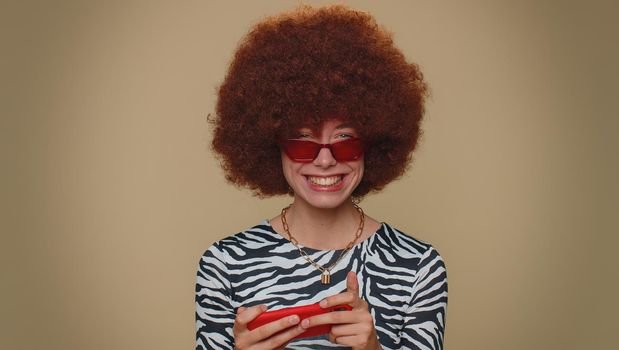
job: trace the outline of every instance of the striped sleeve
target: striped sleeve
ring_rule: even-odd
[[[447,278],[445,265],[441,257],[435,249],[431,248],[422,255],[413,286],[412,297],[404,321],[400,344],[402,349],[439,350],[443,348],[447,302]]]
[[[196,280],[195,296],[196,314],[196,350],[219,349],[234,349],[234,340],[232,331],[235,315],[231,302],[232,292],[225,260],[225,254],[221,249],[220,244],[216,243],[207,250],[200,259]]]

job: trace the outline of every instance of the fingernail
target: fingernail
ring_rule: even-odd
[[[309,321],[308,319],[304,319],[301,323],[302,328],[306,329],[309,328]]]
[[[263,312],[267,310],[267,305],[262,304],[261,306],[260,304],[260,308]]]
[[[299,322],[299,317],[297,315],[293,315],[288,318],[288,322],[291,324],[295,324]]]
[[[321,300],[319,304],[320,306],[320,307],[324,308],[327,307],[327,302],[324,298],[323,300]]]

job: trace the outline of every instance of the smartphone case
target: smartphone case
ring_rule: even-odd
[[[251,330],[255,329],[261,326],[285,317],[293,315],[298,315],[301,321],[309,317],[329,312],[338,311],[352,310],[352,307],[348,305],[338,305],[326,308],[321,308],[317,302],[316,304],[305,305],[286,308],[272,311],[268,311],[261,314],[255,319],[248,324],[248,329]],[[331,329],[332,324],[328,324],[309,328],[304,332],[294,338],[295,339],[315,336],[327,333],[329,333]]]

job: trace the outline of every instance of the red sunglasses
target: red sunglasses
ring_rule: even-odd
[[[285,140],[281,140],[277,143],[290,159],[296,162],[309,163],[313,161],[318,155],[322,148],[328,148],[335,159],[340,162],[353,161],[359,160],[363,156],[365,149],[364,143],[361,139],[355,138],[350,138],[343,141],[330,144],[320,144],[312,141],[291,139]]]

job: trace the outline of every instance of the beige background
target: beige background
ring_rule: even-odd
[[[251,24],[263,16],[295,7],[296,1],[243,2],[205,1],[3,1],[0,11],[1,58],[1,136],[0,349],[188,349],[194,347],[194,276],[200,254],[215,240],[276,215],[289,198],[259,200],[227,184],[208,149],[209,131],[205,116],[213,110],[216,85],[221,82],[235,46]],[[412,170],[400,181],[362,203],[367,212],[437,246],[448,265],[450,299],[446,340],[446,349],[607,349],[616,347],[618,326],[617,221],[618,40],[617,7],[612,1],[349,1],[356,8],[367,10],[395,33],[395,40],[408,57],[421,65],[433,91],[424,125],[425,135]]]

